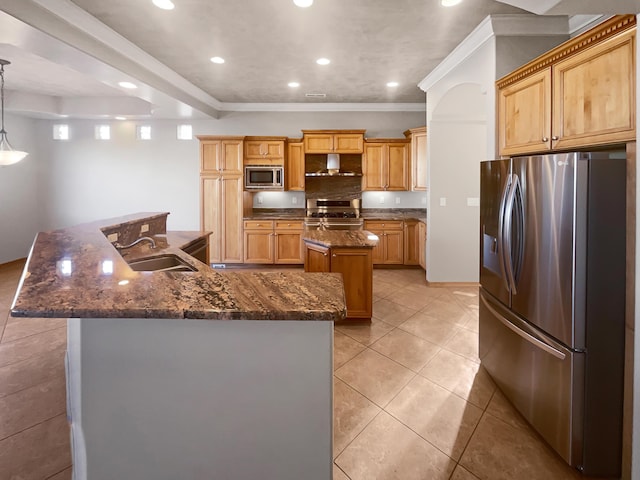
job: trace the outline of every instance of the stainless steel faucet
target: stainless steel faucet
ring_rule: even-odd
[[[156,248],[156,244],[153,238],[145,236],[146,237],[141,237],[137,239],[133,242],[127,245],[122,245],[118,243],[117,242],[113,244],[115,248],[121,250],[123,249],[127,249],[132,247],[143,241],[149,241],[151,244],[151,248]]]

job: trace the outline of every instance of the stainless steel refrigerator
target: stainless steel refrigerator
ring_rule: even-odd
[[[479,351],[482,364],[512,404],[566,462],[588,475],[619,478],[621,469],[625,307],[625,185],[626,169],[625,152],[578,152],[481,162],[481,203],[480,330]]]

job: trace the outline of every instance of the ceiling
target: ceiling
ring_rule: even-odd
[[[161,10],[146,0],[4,0],[0,14],[0,57],[13,62],[6,67],[7,111],[48,118],[64,115],[82,118],[122,115],[131,117],[184,118],[217,117],[221,111],[274,110],[358,110],[419,111],[425,109],[425,94],[417,86],[488,14],[583,14],[640,12],[640,1],[550,0],[465,0],[457,6],[445,8],[436,0],[316,0],[310,8],[297,8],[291,0],[174,0],[175,10]],[[124,79],[139,86],[131,91],[117,85]],[[225,58],[225,64],[214,64],[209,60],[213,55]],[[332,61],[324,67],[314,62],[322,56]],[[293,81],[301,83],[296,89],[286,85]],[[399,82],[397,87],[387,87],[386,82]],[[608,12],[614,2],[618,12]],[[308,98],[307,93],[327,95]]]

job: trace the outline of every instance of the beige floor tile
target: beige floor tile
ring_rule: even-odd
[[[454,301],[446,301],[441,298],[439,299],[435,299],[431,302],[421,309],[421,313],[444,320],[455,325],[462,326],[468,322],[469,318],[467,309],[459,305]]]
[[[387,299],[401,306],[413,309],[417,311],[423,309],[427,305],[435,301],[428,297],[407,289],[403,289],[387,297]]]
[[[50,477],[46,480],[71,480],[72,478],[72,467],[69,467],[51,477]],[[334,479],[336,478],[334,475]]]
[[[461,356],[443,349],[434,356],[420,372],[421,375],[477,406],[484,409],[488,404],[496,387],[489,375],[479,364]]]
[[[66,391],[64,377],[55,377],[36,386],[25,389],[13,394],[0,398],[0,440],[61,414],[66,412]]]
[[[478,477],[477,477],[461,466],[457,465],[450,480],[479,480]]]
[[[479,287],[455,287],[451,289],[456,301],[460,304],[467,307],[476,307],[477,309],[479,298]]]
[[[486,412],[517,428],[530,428],[526,421],[498,388],[497,387],[487,407]]]
[[[379,406],[384,407],[409,381],[416,374],[410,370],[380,354],[370,349],[367,349],[335,371],[335,375]]]
[[[455,466],[455,462],[401,423],[396,420],[385,412],[381,412],[349,446],[336,460],[336,464],[353,480],[389,480],[393,479],[402,480],[444,480],[448,479]]]
[[[479,333],[479,320],[478,311],[476,310],[475,312],[471,312],[468,316],[469,317],[467,323],[462,327],[468,330],[472,331],[476,333]]]
[[[59,377],[64,378],[64,362],[65,348],[59,348],[59,349],[2,367],[0,367],[0,398],[19,391],[42,383],[52,378]]]
[[[0,367],[24,360],[34,356],[61,348],[66,348],[67,334],[66,326],[57,329],[25,337],[9,342],[0,343]]]
[[[478,333],[472,331],[465,328],[460,328],[449,341],[443,347],[449,350],[473,361],[479,363],[480,361],[478,354]]]
[[[344,334],[365,345],[370,345],[390,331],[395,327],[374,317],[369,321],[360,322],[354,321],[346,323],[340,322],[335,324],[335,330],[336,330]]]
[[[580,479],[578,473],[566,464],[535,434],[530,429],[516,428],[489,414],[485,413],[471,439],[460,461],[460,465],[481,479],[503,480],[524,479],[532,480],[567,479]]]
[[[395,326],[399,325],[415,314],[418,310],[400,305],[391,301],[388,299],[379,299],[373,303],[373,316],[387,323]]]
[[[438,318],[419,312],[397,327],[426,340],[441,346],[445,345],[447,341],[451,339],[460,328],[445,319]]]
[[[404,366],[414,371],[418,371],[440,350],[439,346],[399,329],[395,329],[390,332],[371,345],[372,349],[390,358]]]
[[[334,440],[333,451],[334,458],[343,451],[348,444],[366,427],[381,410],[381,409],[345,383],[338,379],[334,379],[334,411],[333,418],[334,432],[333,436]]]
[[[63,414],[0,441],[0,479],[40,480],[47,478],[63,470],[71,465],[69,438],[69,428],[67,422],[66,415]]]
[[[333,480],[350,480],[348,476],[336,465],[334,463],[333,472]]]
[[[338,331],[334,331],[334,370],[338,368],[354,357],[367,347]]]
[[[459,459],[482,415],[481,409],[469,403],[447,390],[424,378],[417,376],[409,382],[387,406],[385,410],[455,460]]]
[[[378,280],[374,274],[373,290],[373,294],[374,298],[384,298],[396,292],[401,287],[388,282],[382,280]],[[379,278],[385,278],[380,276],[379,276]]]
[[[9,317],[1,341],[3,343],[12,341],[32,335],[60,328],[66,326],[66,319],[48,318],[25,318]]]

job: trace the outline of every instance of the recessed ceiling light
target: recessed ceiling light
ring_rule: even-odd
[[[126,117],[122,116],[116,116],[115,119],[118,120],[126,120]]]
[[[313,4],[313,0],[293,0],[293,2],[296,6],[304,8],[311,6]]]
[[[441,0],[441,5],[447,7],[455,6],[456,5],[460,3],[461,3],[462,0]]]
[[[212,63],[221,64],[225,63],[225,61],[222,57],[216,56],[215,56],[210,59]]]
[[[175,6],[172,2],[171,0],[152,0],[153,4],[159,8],[167,10],[171,10],[175,8]]]
[[[298,82],[290,82],[289,81],[288,86],[292,88],[296,88],[300,86],[300,83]]]
[[[399,86],[399,83],[394,81],[391,81],[386,84],[387,87],[395,87]]]
[[[138,86],[130,82],[124,81],[120,82],[117,84],[123,88],[130,89],[136,89],[137,87]]]
[[[320,65],[326,65],[330,64],[330,60],[326,58],[318,58],[320,59],[316,60],[316,63]]]

